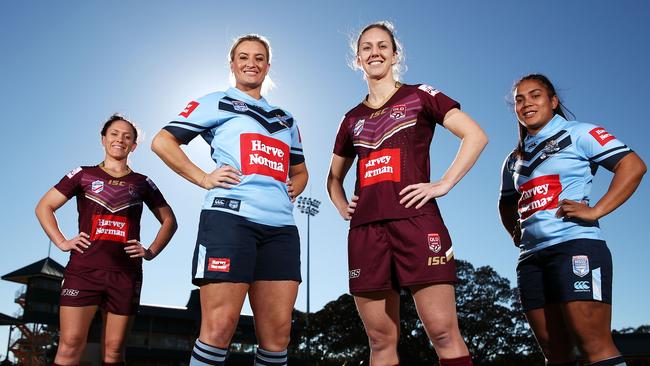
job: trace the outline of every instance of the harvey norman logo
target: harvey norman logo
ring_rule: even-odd
[[[360,185],[363,187],[383,181],[390,181],[399,182],[401,177],[400,172],[400,149],[386,149],[375,151],[368,155],[368,157],[360,160],[359,164],[360,170]]]
[[[243,175],[254,174],[259,174],[268,176],[284,183],[287,177],[289,161],[289,146],[281,141],[264,135],[251,133],[240,134],[240,148],[242,171]]]
[[[114,215],[94,215],[92,222],[91,240],[107,240],[121,242],[127,242],[129,224],[126,217]]]
[[[525,219],[539,211],[557,208],[559,195],[562,190],[559,175],[547,175],[532,179],[520,186],[519,189],[521,196],[519,200],[519,212],[522,219]]]

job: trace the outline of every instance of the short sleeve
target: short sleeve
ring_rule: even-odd
[[[146,180],[145,189],[143,197],[143,200],[147,206],[151,210],[161,207],[168,206],[168,205],[162,194],[158,188],[155,184],[151,179],[147,177]]]
[[[291,135],[290,158],[290,165],[295,165],[299,164],[304,163],[305,160],[302,145],[302,141],[300,131],[297,123],[294,118],[294,122],[291,128]]]
[[[612,134],[603,128],[591,124],[581,123],[577,128],[577,140],[576,144],[581,154],[590,161],[612,171],[615,166],[623,157],[631,152],[631,149],[620,141]]]
[[[513,203],[518,201],[520,195],[518,191],[516,190],[514,180],[514,165],[516,161],[516,157],[514,152],[507,156],[504,162],[502,167],[500,192],[499,199],[500,202],[509,203]]]
[[[425,84],[421,84],[417,88],[418,95],[422,103],[425,115],[433,122],[442,125],[446,114],[450,110],[456,108],[460,109],[460,104],[456,101],[433,87]]]
[[[83,168],[79,167],[71,171],[58,182],[54,187],[56,189],[65,196],[69,199],[77,195],[77,194],[81,189],[81,179]]]
[[[170,122],[163,128],[172,134],[179,141],[183,144],[189,143],[193,138],[216,125],[218,120],[218,99],[211,94],[195,100],[190,101],[182,111]]]
[[[347,116],[344,116],[341,121],[339,127],[336,138],[334,146],[333,153],[339,156],[344,157],[352,158],[356,157],[356,151],[355,151],[350,132],[349,124]],[[361,124],[361,128],[364,122],[361,118],[361,120],[356,121],[356,124]],[[355,129],[357,128],[355,125]]]

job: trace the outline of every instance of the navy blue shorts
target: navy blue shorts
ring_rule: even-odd
[[[192,283],[198,286],[212,282],[236,282],[251,283],[258,280],[286,280],[301,281],[300,266],[300,243],[298,231],[296,226],[284,226],[278,227],[260,224],[248,220],[240,216],[215,210],[203,210],[201,213],[196,245],[193,258],[192,270],[193,276]]]
[[[520,297],[524,311],[542,308],[549,303],[577,301],[596,301],[611,304],[612,284],[612,263],[611,254],[605,242],[600,240],[586,239],[577,239],[554,245],[535,252],[519,260],[517,268],[517,279]]]

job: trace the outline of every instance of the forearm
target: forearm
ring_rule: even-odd
[[[453,188],[467,173],[472,167],[478,159],[479,155],[487,144],[487,137],[482,132],[478,134],[469,135],[461,139],[461,143],[457,154],[454,160],[440,180],[445,181],[450,183]]]
[[[622,159],[615,169],[613,178],[607,191],[603,197],[593,206],[598,214],[598,218],[605,216],[617,208],[630,198],[639,185],[647,169],[642,160],[634,153],[632,153]]]
[[[58,224],[56,217],[53,210],[51,208],[43,206],[39,204],[36,208],[35,212],[39,222],[46,234],[49,238],[56,246],[60,248],[60,243],[65,242],[66,238],[60,230]]]
[[[330,200],[340,213],[345,213],[347,209],[349,202],[347,198],[346,193],[343,187],[343,183],[341,179],[329,176],[327,180],[327,189]]]
[[[517,211],[516,204],[508,203],[501,201],[499,201],[498,205],[499,215],[503,226],[510,236],[512,236],[515,229],[518,224],[518,219],[519,217]]]
[[[290,178],[293,186],[295,197],[299,196],[304,190],[307,184],[309,176],[307,170],[304,170],[292,175]]]
[[[177,224],[175,219],[171,218],[166,218],[161,224],[161,226],[156,236],[151,244],[147,250],[151,253],[152,257],[150,259],[155,258],[167,245],[170,241],[177,229]]]
[[[162,129],[154,138],[152,142],[152,149],[161,159],[168,166],[175,172],[192,183],[202,187],[202,184],[207,174],[190,160],[180,146],[175,138],[168,132]]]

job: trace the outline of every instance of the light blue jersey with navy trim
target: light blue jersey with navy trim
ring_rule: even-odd
[[[603,240],[598,222],[588,223],[584,221],[555,217],[559,202],[564,199],[589,203],[591,194],[592,181],[599,165],[611,171],[619,160],[632,151],[601,127],[586,123],[567,120],[556,114],[536,135],[530,135],[525,138],[524,157],[518,159],[513,151],[503,163],[500,201],[518,202],[519,220],[522,234],[520,247],[522,256],[547,247],[575,239],[594,239]]]
[[[270,104],[263,98],[258,100],[235,88],[230,88],[224,92],[215,92],[190,102],[184,110],[169,124],[163,128],[173,134],[182,144],[186,144],[199,134],[211,146],[211,156],[218,167],[229,165],[236,168],[242,172],[241,182],[229,189],[216,187],[207,192],[202,209],[218,210],[242,216],[251,221],[272,226],[281,226],[294,225],[293,206],[289,198],[286,185],[290,165],[303,163],[304,159],[300,135],[297,125],[292,116],[284,110]]]

